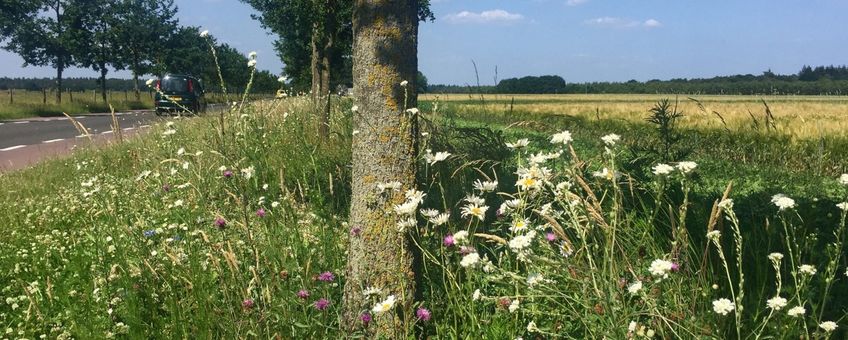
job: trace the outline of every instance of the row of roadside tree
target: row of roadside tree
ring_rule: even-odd
[[[140,98],[139,78],[149,75],[161,76],[166,73],[190,74],[201,78],[210,90],[215,90],[218,83],[217,69],[211,51],[212,47],[216,51],[224,80],[229,88],[244,88],[249,78],[248,57],[229,45],[219,42],[211,35],[201,37],[199,27],[181,26],[176,16],[177,8],[172,0],[2,0],[0,4],[0,43],[3,49],[19,55],[24,61],[24,66],[49,66],[56,70],[55,89],[65,89],[63,74],[70,67],[88,68],[98,72],[102,98],[106,102],[107,76],[111,70],[129,70],[133,76],[133,87],[136,99]],[[257,72],[253,87],[259,91],[272,91],[279,87],[276,76],[266,71]],[[57,104],[62,102],[62,91],[55,91]]]

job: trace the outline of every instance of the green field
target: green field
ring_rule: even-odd
[[[847,206],[836,207],[848,198],[848,137],[834,133],[802,137],[779,128],[717,127],[679,123],[666,139],[645,118],[657,99],[653,95],[628,104],[634,117],[598,116],[595,109],[564,114],[538,97],[513,101],[504,97],[422,100],[422,149],[450,153],[447,159],[429,164],[425,150],[418,161],[418,189],[426,193],[415,225],[405,230],[418,257],[418,307],[428,309],[430,317],[405,326],[398,338],[532,339],[537,338],[707,338],[839,338],[844,336],[848,286],[844,245]],[[257,101],[243,114],[227,113],[222,134],[216,117],[181,119],[154,127],[147,136],[98,150],[81,150],[69,159],[46,162],[28,170],[0,175],[0,224],[8,226],[0,245],[0,270],[15,275],[0,275],[0,329],[7,338],[268,338],[299,339],[367,336],[367,322],[353,335],[339,329],[348,237],[357,237],[346,222],[350,204],[351,104],[347,99],[334,100],[331,138],[317,137],[317,112],[304,97],[282,101]],[[756,105],[756,99],[730,97],[703,102],[708,106]],[[478,216],[468,215],[472,193],[489,208]],[[376,286],[370,301],[376,304],[394,292]],[[568,130],[573,142],[551,143],[552,136]],[[444,225],[424,209],[451,214]],[[829,334],[819,326],[829,320],[841,326]],[[514,150],[506,145],[525,138],[529,145]],[[608,105],[603,97],[595,97],[590,106]],[[659,163],[671,165],[668,175],[656,169]],[[783,253],[782,260],[769,260],[772,252]],[[729,305],[744,309],[724,315]],[[365,305],[362,312],[380,318]],[[495,182],[492,192],[482,182]]]
[[[140,101],[136,101],[133,91],[107,91],[108,104],[103,102],[99,91],[73,91],[63,92],[62,104],[57,104],[55,92],[49,91],[6,90],[0,92],[0,120],[17,119],[35,117],[47,117],[62,116],[63,112],[72,115],[91,113],[110,113],[110,105],[117,111],[153,109],[153,95],[145,90],[140,93]],[[228,101],[222,93],[207,93],[206,98],[211,103],[220,103]],[[250,99],[273,98],[273,94],[250,94]],[[229,101],[240,99],[242,95],[230,94]]]

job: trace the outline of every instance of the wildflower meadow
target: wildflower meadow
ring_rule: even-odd
[[[845,225],[848,203],[818,204],[775,192],[762,216],[754,216],[738,202],[730,180],[723,195],[693,203],[694,192],[703,180],[701,165],[693,161],[660,162],[641,169],[629,169],[626,131],[593,136],[562,130],[546,137],[509,130],[485,136],[487,129],[434,110],[421,111],[424,125],[416,189],[381,182],[372,189],[382,193],[405,192],[406,203],[392,207],[397,232],[406,234],[417,256],[419,296],[403,296],[392,287],[370,286],[361,291],[372,305],[362,309],[360,330],[353,334],[342,331],[339,322],[347,243],[360,232],[346,223],[350,177],[350,102],[335,101],[332,139],[323,140],[314,135],[316,121],[310,99],[298,97],[279,101],[237,105],[224,117],[226,130],[213,127],[219,117],[177,118],[161,124],[147,135],[106,149],[79,152],[75,156],[0,177],[6,207],[0,217],[7,229],[0,250],[2,302],[0,312],[4,338],[338,338],[367,336],[370,323],[393,310],[399,298],[415,299],[415,321],[396,333],[396,338],[840,338],[846,309]],[[848,198],[848,174],[828,180],[843,199]],[[749,224],[759,218],[768,223],[766,228]],[[815,228],[809,228],[808,215],[817,215]],[[476,158],[497,151],[499,159]]]

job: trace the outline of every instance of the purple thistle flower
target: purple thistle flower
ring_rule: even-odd
[[[550,242],[556,241],[557,237],[554,233],[550,232],[546,233],[546,239]]]
[[[316,309],[322,311],[328,308],[330,304],[330,301],[324,298],[320,298],[319,300],[315,301],[314,306]]]
[[[431,313],[428,309],[421,307],[422,308],[418,308],[416,312],[416,317],[417,315],[418,319],[426,322],[430,320],[431,318]]]
[[[335,277],[333,273],[329,271],[327,271],[322,273],[317,276],[317,280],[325,282],[329,282],[333,281]]]
[[[372,316],[371,314],[366,312],[360,315],[360,319],[366,327],[372,320]]]
[[[671,266],[671,270],[675,272],[678,272],[680,268],[680,265],[678,263],[674,262],[673,262]]]
[[[233,176],[233,172],[230,170],[227,170],[223,171],[223,177],[227,178],[231,178]]]
[[[444,246],[449,247],[454,246],[455,242],[452,234],[448,234],[448,235],[444,237],[443,242]]]
[[[466,246],[461,246],[459,252],[461,253],[459,254],[466,255],[475,252],[476,250],[475,248]]]
[[[245,309],[252,309],[255,305],[254,301],[251,299],[245,299],[242,303],[242,307]]]
[[[305,300],[306,299],[310,296],[310,294],[308,290],[301,290],[296,293],[296,294],[298,297]]]
[[[362,230],[361,227],[357,226],[355,226],[351,229],[350,233],[352,236],[356,236],[356,237],[360,236]]]
[[[256,211],[256,215],[261,218],[264,218],[266,216],[266,212],[264,208],[261,208]]]
[[[225,228],[227,223],[225,219],[224,218],[219,216],[220,217],[216,217],[216,218],[214,221],[215,226],[221,229]]]

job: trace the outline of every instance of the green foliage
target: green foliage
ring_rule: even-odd
[[[659,145],[646,147],[658,156],[662,162],[670,162],[680,160],[688,154],[688,150],[680,149],[677,145],[681,138],[676,127],[677,120],[684,116],[683,112],[678,111],[676,101],[673,107],[667,98],[656,103],[654,107],[649,110],[650,114],[646,119],[647,122],[655,126],[657,139]]]
[[[529,94],[550,94],[563,93],[566,85],[565,81],[562,77],[553,75],[534,77],[533,75],[520,78],[512,78],[501,80],[495,88],[498,93]]]
[[[278,54],[285,65],[284,73],[291,78],[293,88],[297,91],[308,91],[312,85],[312,68],[313,58],[319,58],[323,55],[330,55],[330,88],[333,89],[340,85],[348,86],[352,84],[352,75],[351,50],[353,39],[352,22],[354,1],[344,1],[287,0],[283,1],[271,0],[240,0],[254,8],[260,14],[254,16],[261,24],[279,37],[274,44]],[[430,9],[430,0],[419,0],[418,16],[421,21],[434,20],[435,16]]]
[[[119,0],[117,6],[119,6],[120,20],[115,32],[117,40],[121,42],[119,46],[121,59],[133,73],[134,77],[152,73],[154,69],[153,61],[157,50],[161,49],[163,41],[168,41],[170,36],[177,31],[177,21],[175,17],[177,9],[172,0]]]

